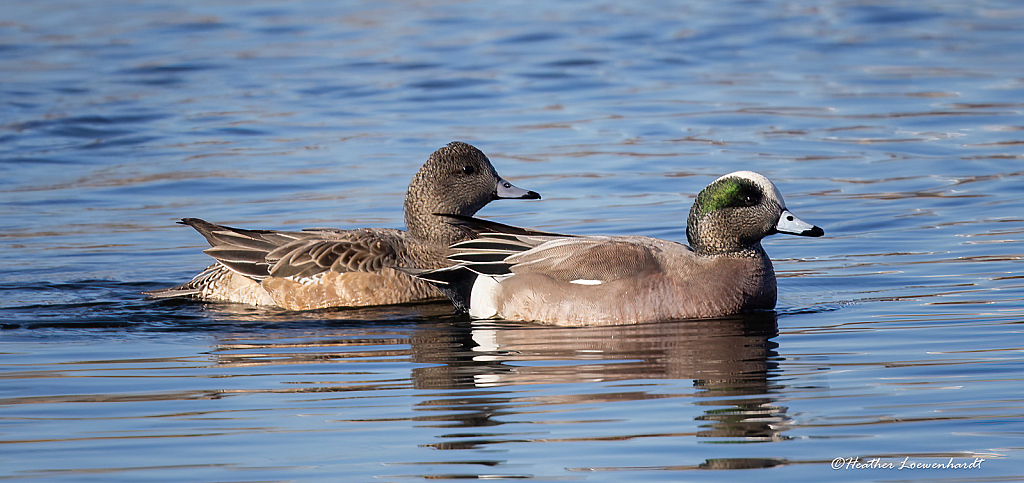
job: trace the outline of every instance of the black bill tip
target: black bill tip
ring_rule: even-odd
[[[817,226],[813,226],[812,228],[804,231],[800,233],[800,236],[816,237],[820,237],[824,235],[824,230]]]

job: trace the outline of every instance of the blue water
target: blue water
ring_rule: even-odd
[[[1024,6],[1012,1],[513,2],[67,1],[4,2],[0,19],[0,481],[411,481],[427,479],[531,479],[541,481],[1018,481],[1024,479],[1024,263]],[[487,153],[503,177],[545,196],[540,202],[498,201],[479,214],[498,221],[565,233],[646,235],[682,241],[691,198],[708,182],[732,170],[755,169],[775,181],[795,214],[826,229],[825,238],[772,237],[764,242],[780,277],[777,313],[627,327],[567,329],[456,317],[445,304],[294,313],[241,306],[146,300],[139,292],[182,283],[208,264],[202,236],[173,222],[187,216],[248,228],[402,226],[402,198],[411,175],[434,149],[453,140],[469,141]],[[950,462],[971,468],[917,468]]]

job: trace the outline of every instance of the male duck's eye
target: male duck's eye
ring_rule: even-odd
[[[728,205],[732,207],[752,207],[756,206],[760,203],[762,198],[757,193],[736,193]]]
[[[467,165],[462,168],[462,172],[467,175],[472,175],[475,171],[474,167],[472,166]]]

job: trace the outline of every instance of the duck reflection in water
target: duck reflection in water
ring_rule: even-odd
[[[714,438],[718,442],[766,442],[784,440],[790,421],[786,407],[778,405],[773,394],[779,391],[776,343],[772,340],[779,332],[775,312],[758,312],[720,318],[635,325],[572,328],[492,321],[471,321],[433,314],[412,325],[383,327],[342,320],[323,338],[252,341],[222,344],[216,354],[219,363],[232,366],[377,362],[411,362],[425,365],[411,369],[412,386],[423,391],[408,420],[420,428],[447,428],[433,440],[417,444],[438,449],[475,449],[513,442],[541,441],[521,428],[531,425],[528,415],[569,411],[565,405],[614,403],[669,398],[689,398],[701,411],[694,431],[649,434],[649,425],[643,434],[602,434],[597,436],[560,439],[545,431],[543,441],[624,440],[647,437]],[[340,382],[293,388],[286,391],[323,393],[373,390],[365,375],[351,385]],[[783,463],[778,460],[725,459],[705,462],[693,468],[764,467]],[[696,392],[666,393],[657,380],[692,379]],[[512,432],[474,429],[501,426],[513,422],[520,428]],[[528,388],[522,386],[552,385],[571,385],[564,391]],[[396,389],[395,380],[388,378],[379,389]]]
[[[771,339],[778,334],[775,313],[762,312],[724,318],[626,326],[567,328],[533,325],[516,325],[475,321],[468,330],[443,333],[424,331],[413,340],[413,362],[438,364],[413,370],[415,387],[422,389],[500,388],[505,386],[670,379],[692,379],[701,399],[693,404],[707,408],[697,420],[706,421],[692,437],[740,439],[745,442],[780,440],[789,423],[786,408],[776,405],[771,397],[777,345]],[[548,397],[498,392],[488,396],[468,397],[464,394],[423,404],[425,410],[443,412],[422,418],[449,427],[479,427],[503,424],[494,417],[515,414],[523,404],[536,405],[615,402],[674,397],[634,383],[628,391],[610,392],[602,385],[599,392],[568,394]],[[431,445],[443,449],[460,449],[488,443],[479,439]]]

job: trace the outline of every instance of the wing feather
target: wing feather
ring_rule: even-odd
[[[478,273],[492,275],[539,273],[560,281],[571,282],[575,280],[600,280],[604,281],[636,276],[646,271],[660,270],[660,264],[655,253],[660,250],[643,237],[621,237],[589,236],[567,237],[503,234],[482,234],[479,238],[457,244],[452,247],[454,252],[449,258]]]
[[[337,230],[320,229],[294,232],[266,230],[248,230],[218,225],[194,218],[185,218],[180,223],[191,226],[201,233],[211,245],[205,252],[229,269],[258,280],[268,277],[309,277],[331,270],[340,272],[363,271],[376,271],[396,264],[403,246],[402,238],[397,230],[381,229]]]

